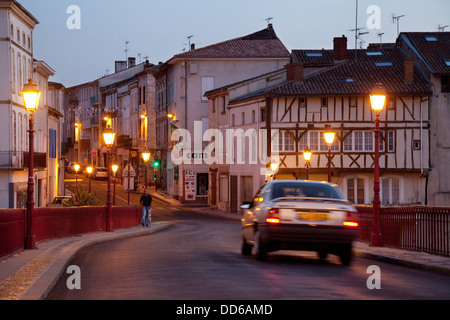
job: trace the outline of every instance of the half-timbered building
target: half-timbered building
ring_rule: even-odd
[[[396,45],[371,46],[363,50],[347,50],[347,38],[334,38],[334,48],[330,50],[293,50],[290,64],[286,66],[286,82],[266,90],[259,90],[228,99],[230,127],[248,129],[248,123],[236,119],[245,119],[247,113],[256,110],[262,116],[256,124],[269,131],[279,129],[279,134],[268,138],[267,145],[268,152],[279,154],[277,173],[269,179],[306,179],[306,162],[302,153],[308,148],[313,152],[309,168],[309,179],[326,181],[328,177],[328,161],[330,158],[332,171],[331,181],[339,185],[349,200],[356,204],[371,204],[373,195],[374,157],[375,144],[374,127],[375,114],[371,109],[369,95],[377,83],[381,83],[387,92],[387,103],[380,115],[381,138],[379,144],[380,149],[381,199],[383,205],[413,204],[424,203],[426,184],[425,176],[430,167],[430,113],[429,108],[431,91],[429,84],[412,60],[408,59]],[[240,175],[259,176],[259,182],[253,184],[253,193],[269,177],[260,175],[260,168],[251,171],[253,167],[234,165],[230,167],[230,176],[235,175],[240,182]],[[323,134],[328,126],[336,133],[330,156]],[[246,185],[239,185],[231,194],[235,191],[239,202],[244,199]]]

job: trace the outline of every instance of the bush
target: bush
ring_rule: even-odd
[[[79,193],[75,193],[71,199],[62,201],[62,205],[65,207],[78,206],[100,206],[104,205],[104,202],[102,196],[96,192],[92,192],[90,193],[87,191],[82,189],[77,192]]]

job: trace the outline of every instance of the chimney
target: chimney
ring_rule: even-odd
[[[134,67],[136,64],[136,58],[134,57],[129,57],[128,60],[128,68]]]
[[[191,50],[195,50],[195,44],[193,43],[192,42],[190,50],[193,51]]]
[[[299,82],[303,81],[303,63],[290,63],[292,64],[288,64],[285,66],[286,70],[286,80],[289,81],[294,81]]]
[[[412,84],[414,81],[414,60],[412,59],[405,59],[404,64],[404,80],[405,84]]]
[[[335,61],[339,61],[346,60],[347,58],[347,38],[343,34],[342,37],[335,37],[334,40],[334,59]]]
[[[115,73],[119,72],[126,69],[127,67],[127,62],[125,61],[115,61]]]
[[[268,26],[268,30],[273,30],[273,27],[272,23],[269,23]]]

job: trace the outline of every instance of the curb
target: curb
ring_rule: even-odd
[[[137,230],[132,232],[114,233],[97,235],[93,235],[89,238],[81,240],[69,245],[60,245],[56,250],[59,254],[57,259],[53,262],[51,264],[38,280],[31,286],[27,292],[20,297],[20,300],[45,300],[48,295],[66,270],[72,260],[79,252],[81,250],[90,246],[114,240],[150,234],[164,230],[172,225],[165,223],[150,229]]]

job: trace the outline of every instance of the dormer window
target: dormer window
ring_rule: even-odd
[[[377,67],[384,67],[393,66],[392,62],[386,61],[388,62],[374,62],[374,65]]]
[[[436,42],[438,41],[436,37],[434,36],[426,36],[424,37],[427,42]]]
[[[306,52],[306,56],[309,57],[323,57],[323,54],[320,52]]]

